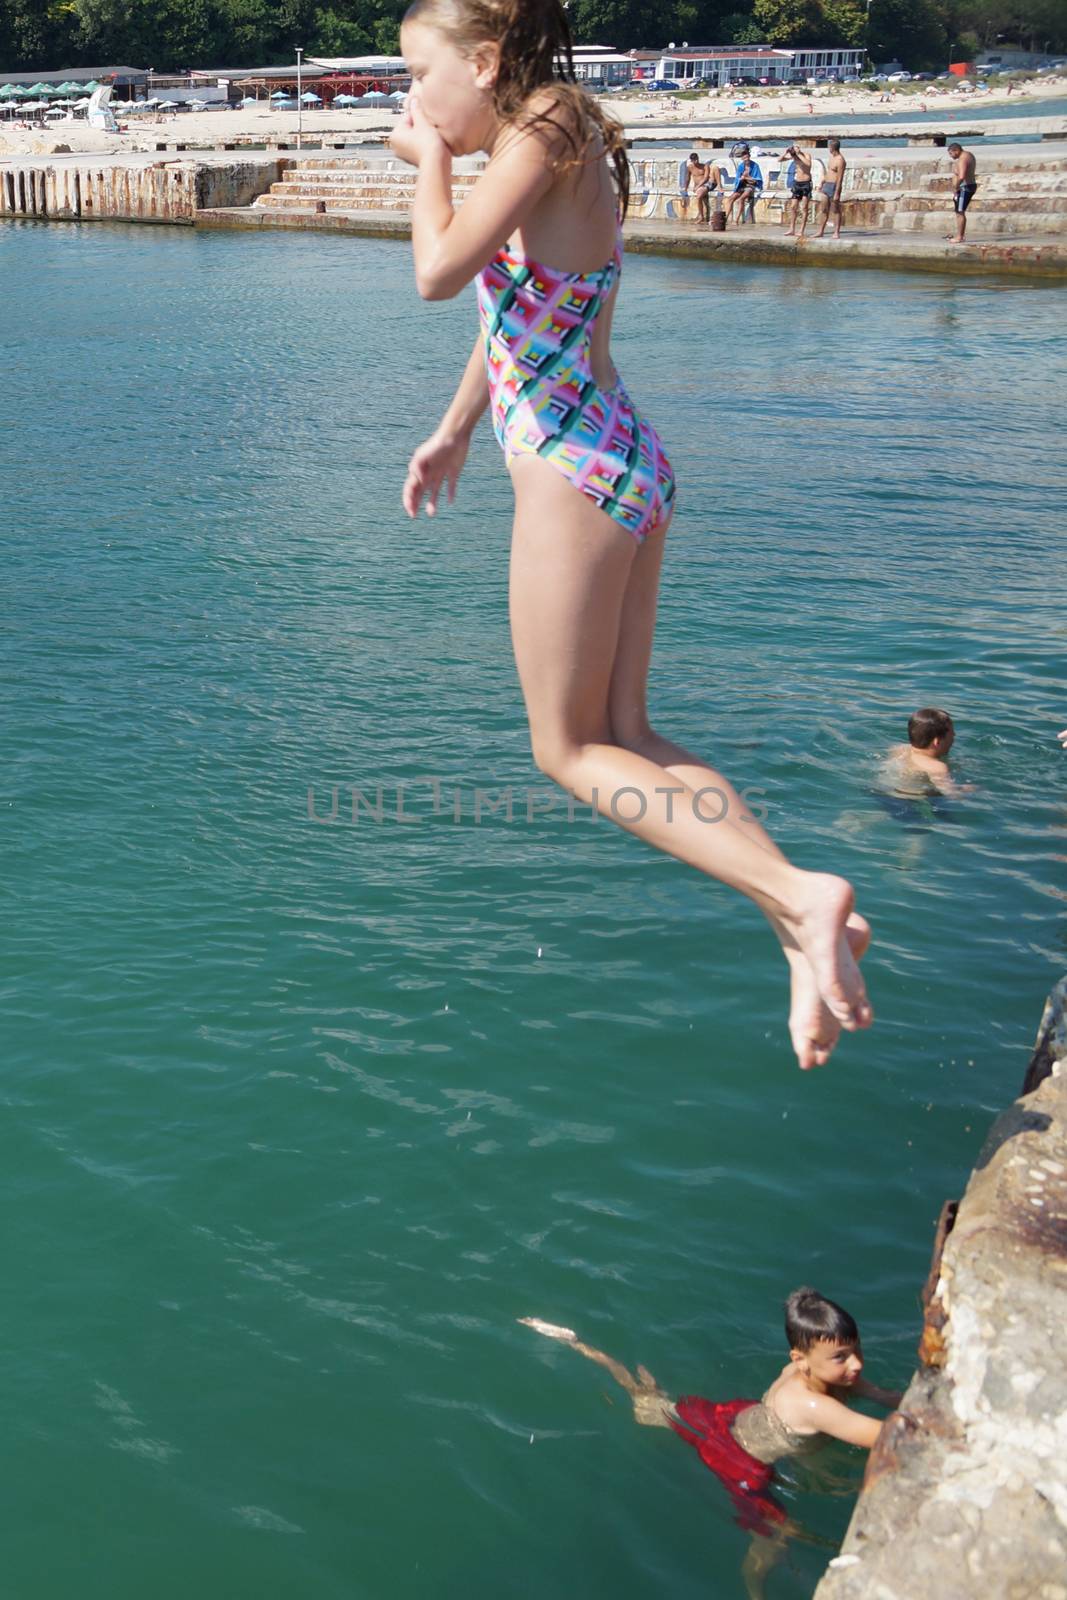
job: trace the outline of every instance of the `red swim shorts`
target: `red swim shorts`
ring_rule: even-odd
[[[754,1458],[739,1444],[730,1431],[733,1422],[739,1414],[757,1402],[745,1398],[716,1403],[695,1395],[677,1399],[673,1408],[679,1421],[671,1423],[674,1430],[695,1448],[703,1462],[714,1472],[729,1494],[737,1514],[735,1519],[743,1529],[765,1535],[788,1517],[785,1508],[769,1491],[775,1476],[773,1467]]]

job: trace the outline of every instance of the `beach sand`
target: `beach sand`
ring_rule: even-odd
[[[928,111],[942,110],[950,118],[978,105],[1028,103],[1039,116],[1043,101],[1067,94],[1067,79],[1059,76],[1025,83],[1008,97],[1005,89],[967,92],[941,85],[923,85],[921,92],[897,93],[890,102],[881,101],[878,93],[852,87],[820,88],[809,93],[766,94],[762,91],[720,91],[693,101],[675,100],[669,94],[605,97],[601,100],[627,128],[638,129],[642,123],[677,124],[680,130],[741,125],[748,131],[763,121],[795,116],[798,133],[809,121],[816,127],[821,116],[854,116],[857,123],[889,113],[906,122],[925,106]],[[46,155],[68,150],[74,153],[154,152],[157,143],[296,140],[297,112],[272,110],[266,107],[124,118],[120,106],[115,113],[128,131],[114,135],[89,128],[83,119],[25,128],[16,120],[0,122],[0,155]],[[303,113],[303,135],[313,141],[324,133],[334,137],[350,135],[387,136],[398,115],[388,109],[312,109]],[[745,99],[744,109],[735,109],[735,101]]]

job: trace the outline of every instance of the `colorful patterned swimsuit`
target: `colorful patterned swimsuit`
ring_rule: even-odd
[[[509,461],[516,454],[536,454],[550,463],[578,489],[630,532],[639,544],[668,518],[675,493],[674,474],[655,429],[638,414],[620,379],[609,389],[598,388],[590,368],[590,345],[595,322],[622,269],[621,228],[614,253],[606,267],[587,273],[566,273],[501,249],[477,277],[479,312],[484,338],[494,431]]]

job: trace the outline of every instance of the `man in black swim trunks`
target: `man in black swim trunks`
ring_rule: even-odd
[[[974,154],[965,150],[957,141],[948,146],[947,152],[953,161],[953,204],[956,217],[956,235],[945,236],[950,243],[961,244],[965,241],[966,225],[966,211],[976,191],[976,164]]]
[[[786,237],[795,236],[799,239],[803,239],[812,197],[812,155],[795,145],[785,151],[786,156],[792,157],[794,165],[791,208]],[[798,230],[797,219],[801,204],[803,208],[802,218]]]

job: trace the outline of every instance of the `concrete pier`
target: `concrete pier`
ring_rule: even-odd
[[[764,157],[767,179],[753,225],[735,223],[723,234],[696,225],[678,190],[679,149],[631,155],[633,185],[626,235],[630,249],[704,259],[787,265],[841,265],[976,274],[998,273],[1044,281],[1067,279],[1067,142],[990,147],[980,155],[978,196],[969,215],[967,245],[960,249],[944,242],[952,223],[949,162],[936,147],[852,150],[843,199],[844,235],[841,241],[786,238],[782,222],[789,195],[782,157]],[[157,222],[216,228],[305,228],[376,235],[406,235],[414,182],[412,170],[379,149],[363,152],[212,151],[207,153],[25,156],[0,160],[0,219]],[[454,180],[458,199],[475,179],[478,161],[459,162]]]

